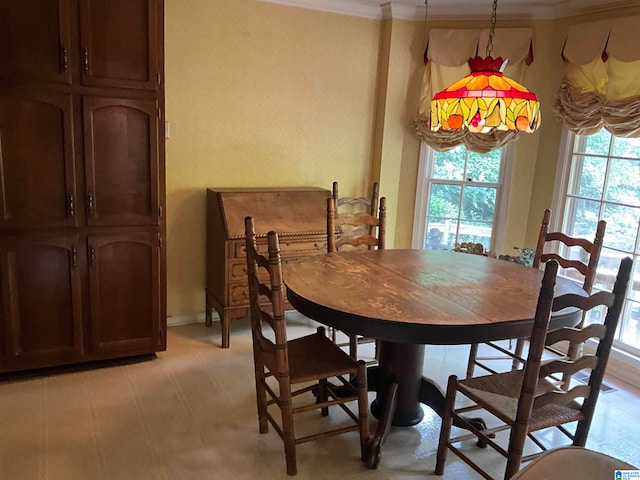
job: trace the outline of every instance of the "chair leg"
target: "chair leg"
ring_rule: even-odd
[[[470,344],[470,350],[467,367],[466,372],[466,377],[468,378],[473,376],[474,371],[475,367],[475,363],[477,356],[479,344]]]
[[[527,425],[520,423],[516,419],[516,423],[512,428],[508,449],[507,465],[506,466],[504,479],[506,480],[510,479],[513,475],[520,470],[524,447],[525,442],[527,438]]]
[[[222,348],[229,348],[230,344],[230,328],[231,320],[228,313],[224,311],[221,319],[222,341]]]
[[[282,424],[282,437],[284,444],[285,455],[287,471],[288,475],[297,475],[295,437],[293,419],[291,387],[289,383],[279,382],[280,392],[280,404]]]
[[[573,446],[581,447],[585,447],[589,432],[592,421],[593,413],[595,403],[594,401],[592,405],[587,406],[587,411],[585,411],[586,418],[585,418],[577,423],[576,428],[574,435],[573,442]]]
[[[317,399],[319,403],[326,402],[328,398],[327,389],[327,378],[323,379],[320,379],[318,385],[318,395]],[[329,410],[328,412],[328,407],[321,407],[321,416],[328,416]]]
[[[367,446],[364,461],[368,468],[373,469],[377,468],[381,459],[381,448],[388,435],[391,426],[392,418],[396,410],[397,404],[397,400],[398,382],[392,382],[388,390],[385,400],[383,412],[379,419],[376,431]]]
[[[453,411],[456,394],[457,377],[453,375],[449,377],[443,414],[437,453],[437,459],[435,471],[435,475],[443,475],[448,451],[448,445],[450,437],[453,420]]]
[[[368,413],[368,390],[366,380],[366,366],[364,361],[358,362],[357,384],[358,406],[359,428],[361,451],[361,458],[364,462],[366,449],[370,437]]]
[[[256,398],[259,423],[259,432],[263,434],[268,432],[268,424],[269,426],[267,411],[267,403],[266,396],[264,367],[254,360],[255,369]]]
[[[349,340],[349,355],[355,360],[359,359],[357,357],[358,342],[357,335],[353,334],[348,334]]]
[[[524,349],[525,339],[520,338],[516,340],[516,344],[514,352],[514,356],[519,357],[517,358],[522,358],[522,353]],[[516,370],[520,368],[522,362],[521,362],[517,359],[515,357],[512,363],[512,370]]]
[[[567,351],[566,355],[570,360],[574,361],[580,356],[582,356],[584,344],[580,343],[570,342]],[[568,391],[570,387],[570,383],[572,378],[572,375],[564,373],[562,379],[563,383],[561,387],[563,390]],[[583,329],[587,313],[584,311],[582,317],[576,328]]]
[[[568,347],[567,353],[567,357],[573,361],[579,357],[582,353],[583,344],[578,344],[571,342]],[[572,375],[568,373],[564,373],[562,377],[563,383],[561,387],[564,391],[569,391]]]

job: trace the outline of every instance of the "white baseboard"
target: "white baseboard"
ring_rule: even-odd
[[[611,352],[606,371],[606,376],[611,378],[613,380],[619,380],[629,384],[637,388],[640,378],[640,360],[636,357],[618,349],[615,349]]]
[[[188,315],[171,316],[167,317],[167,327],[199,323],[205,323],[205,313],[205,312]],[[216,311],[212,311],[212,321],[217,322],[221,321]]]
[[[205,312],[199,313],[188,315],[171,316],[167,317],[167,327],[200,323],[205,323]],[[314,324],[312,320],[306,317],[294,310],[287,311],[287,319],[299,322],[304,321],[308,321]],[[212,322],[220,322],[220,318],[217,312],[213,309],[212,314]]]

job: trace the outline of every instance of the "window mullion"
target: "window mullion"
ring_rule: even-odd
[[[614,135],[612,135],[611,140],[609,144],[609,149],[607,158],[605,171],[604,182],[601,195],[599,213],[598,219],[602,219],[604,215],[604,208],[606,200],[607,195],[606,194],[608,188],[610,176],[611,168],[611,158],[613,150],[614,139]]]
[[[556,185],[562,185],[563,177],[567,178],[566,183],[556,196],[558,206],[563,198],[565,207],[561,221],[563,231],[569,231],[586,219],[590,212],[597,215],[597,220],[607,220],[607,232],[604,239],[606,247],[602,252],[598,268],[598,275],[607,285],[612,281],[613,269],[617,269],[618,257],[630,255],[636,263],[640,257],[640,221],[637,222],[634,246],[630,247],[628,242],[631,231],[627,230],[624,209],[629,208],[637,209],[637,204],[630,202],[616,190],[621,184],[621,176],[626,172],[619,170],[625,166],[613,163],[618,159],[640,160],[640,150],[633,143],[632,148],[626,147],[618,149],[617,144],[623,140],[603,130],[593,136],[569,135],[569,144],[561,147],[560,154],[563,158],[566,166],[562,171],[557,172]],[[615,337],[616,344],[628,352],[639,352],[640,346],[636,338],[638,331],[632,321],[632,315],[638,315],[638,302],[633,299],[633,280],[625,291],[627,302]],[[585,196],[581,189],[583,185],[588,189],[596,186],[591,170],[599,161],[592,165],[586,158],[605,160],[604,172],[599,172],[598,179],[602,183],[599,195]],[[621,150],[622,154],[614,156],[616,149]],[[594,217],[589,217],[587,222],[592,223]],[[595,210],[589,204],[599,206]]]
[[[469,152],[465,148],[465,161],[462,180],[461,184],[459,202],[457,223],[456,230],[456,239],[455,243],[460,243],[460,236],[461,222],[463,206],[463,200],[466,186],[468,182],[468,173]]]

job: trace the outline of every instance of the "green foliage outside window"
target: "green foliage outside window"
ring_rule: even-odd
[[[495,188],[484,188],[476,184],[489,183],[495,183],[499,182],[501,152],[498,150],[483,154],[468,152],[468,159],[465,163],[467,153],[465,147],[458,147],[447,152],[439,152],[435,154],[433,173],[433,178],[446,180],[474,182],[472,186],[465,185],[462,195],[462,202],[460,202],[461,189],[459,185],[435,184],[430,198],[429,215],[433,217],[453,218],[457,216],[460,203],[461,205],[460,217],[464,220],[492,222],[495,210],[496,195]]]
[[[616,248],[632,252],[635,248],[635,240],[640,220],[640,138],[630,138],[614,137],[604,129],[596,134],[586,137],[579,137],[576,143],[575,160],[581,162],[581,168],[577,170],[577,177],[573,185],[569,190],[569,195],[576,195],[571,206],[576,209],[572,235],[590,237],[592,236],[599,218],[604,218],[607,222],[607,238]]]
[[[487,250],[490,246],[497,197],[497,187],[500,181],[501,158],[502,154],[500,150],[482,154],[468,152],[463,145],[446,152],[436,152],[433,159],[429,197],[427,245],[447,245],[452,249],[457,242],[481,242]]]

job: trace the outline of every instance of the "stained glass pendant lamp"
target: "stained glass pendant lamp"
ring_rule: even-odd
[[[520,84],[502,73],[508,61],[501,58],[491,58],[491,52],[496,20],[497,0],[493,0],[493,6],[488,43],[485,58],[477,56],[468,60],[471,73],[435,95],[431,102],[430,126],[433,131],[444,130],[467,130],[476,133],[489,133],[495,130],[532,133],[540,126],[540,104],[536,95]]]

